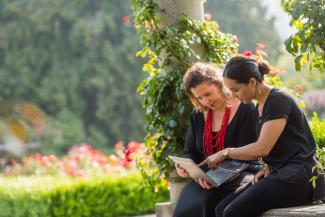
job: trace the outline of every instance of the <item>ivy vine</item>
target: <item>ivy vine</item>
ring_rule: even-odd
[[[160,178],[174,179],[171,175],[173,168],[171,163],[168,159],[168,154],[181,155],[185,141],[188,120],[193,108],[184,91],[182,84],[182,77],[187,68],[194,62],[199,61],[210,62],[222,67],[231,56],[238,55],[238,44],[235,36],[221,32],[217,23],[213,21],[200,21],[192,20],[186,17],[181,18],[173,24],[166,27],[160,27],[158,18],[159,6],[152,0],[132,0],[132,3],[135,26],[143,44],[143,49],[136,54],[148,60],[143,66],[143,70],[148,73],[148,77],[142,81],[138,88],[138,92],[144,97],[143,102],[143,106],[146,111],[145,115],[146,123],[145,127],[146,133],[144,141],[148,149],[149,159],[138,159],[138,165],[141,172],[151,186],[159,187],[161,180],[167,180]],[[317,51],[307,49],[301,55],[312,58],[312,66],[321,69],[325,65],[318,65],[319,58],[324,58],[323,56],[319,57]],[[273,85],[279,87],[283,87],[279,76],[270,76],[266,80]],[[256,50],[256,57],[251,57],[262,61],[264,57],[262,50]],[[298,52],[298,48],[303,48],[300,44],[299,46],[288,52],[294,53]],[[292,93],[298,98],[302,97],[298,93],[288,89]],[[302,57],[297,56],[296,61],[296,68],[298,60],[300,65]],[[287,41],[287,49],[290,48],[292,42]],[[324,168],[323,160],[320,168]],[[320,44],[321,50],[324,44]],[[273,71],[278,71],[275,67]]]
[[[159,22],[157,14],[159,10],[158,5],[151,0],[132,0],[133,13],[137,32],[144,46],[142,50],[136,54],[148,60],[143,66],[143,70],[148,73],[148,77],[142,81],[138,88],[138,92],[144,97],[143,106],[146,111],[145,115],[146,123],[145,129],[147,134],[144,141],[152,160],[148,161],[143,160],[138,160],[138,164],[141,171],[151,185],[156,186],[162,176],[172,180],[171,173],[173,167],[171,163],[168,159],[169,154],[180,155],[183,149],[189,117],[193,108],[184,92],[182,81],[182,77],[186,70],[193,62],[200,61],[204,61],[213,63],[217,65],[223,65],[233,55],[237,53],[238,45],[233,35],[221,32],[217,23],[212,21],[198,21],[183,17],[173,24],[166,27],[159,27]]]

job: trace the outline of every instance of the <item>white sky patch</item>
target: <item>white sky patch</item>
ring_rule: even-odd
[[[262,0],[264,5],[266,5],[268,8],[268,12],[267,16],[274,16],[275,18],[275,27],[279,34],[282,40],[284,40],[288,38],[294,31],[294,29],[290,27],[289,23],[290,21],[290,16],[284,12],[280,6],[280,1],[282,0]]]

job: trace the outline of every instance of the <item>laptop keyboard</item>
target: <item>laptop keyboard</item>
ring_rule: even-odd
[[[209,170],[207,173],[207,174],[214,182],[218,183],[218,185],[222,184],[230,178],[228,177],[230,177],[236,173],[228,170],[218,169],[214,169],[216,170]]]

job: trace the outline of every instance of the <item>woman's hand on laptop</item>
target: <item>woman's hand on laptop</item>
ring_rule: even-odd
[[[199,177],[198,182],[202,188],[207,189],[212,189],[210,188],[214,187],[205,180],[200,178]]]
[[[200,167],[204,165],[208,165],[209,168],[215,168],[226,159],[223,153],[223,151],[220,151],[216,153],[211,155],[208,157],[203,161],[199,164],[197,165]]]
[[[177,172],[179,176],[185,178],[189,176],[188,172],[184,169],[178,164],[175,164],[175,167]]]

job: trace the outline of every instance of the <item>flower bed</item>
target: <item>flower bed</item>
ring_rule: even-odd
[[[6,176],[37,175],[73,176],[74,177],[100,176],[104,174],[110,174],[113,172],[122,174],[128,171],[132,171],[136,169],[136,164],[134,158],[135,155],[143,154],[145,150],[143,143],[131,142],[125,147],[122,142],[115,144],[115,154],[107,155],[95,149],[90,144],[83,144],[79,146],[73,146],[69,151],[66,156],[59,158],[54,155],[44,155],[37,153],[25,157],[19,161],[12,159],[10,165],[5,166],[3,173]],[[1,162],[4,164],[7,162],[3,161]]]
[[[153,212],[155,203],[168,200],[168,193],[167,189],[157,192],[151,191],[144,183],[144,181],[138,172],[131,172],[124,175],[118,174],[105,175],[107,176],[79,178],[66,176],[64,177],[45,176],[5,177],[0,178],[0,217],[23,217],[27,216],[40,217],[89,217],[94,217],[98,216],[105,217],[111,217],[132,215],[136,215]]]
[[[145,150],[143,144],[135,142],[130,142],[126,147],[121,143],[116,144],[114,154],[106,155],[86,144],[72,147],[66,156],[59,158],[53,155],[44,156],[39,153],[28,156],[19,161],[12,160],[11,165],[4,166],[4,170],[0,178],[0,217],[23,217],[27,216],[38,217],[57,217],[61,216],[70,217],[106,217],[134,215],[138,215],[154,211],[154,207],[155,203],[168,200],[169,196],[166,186],[158,191],[153,191],[148,187],[138,171],[137,171],[134,158],[138,154],[143,155]],[[5,164],[5,160],[0,163]]]

